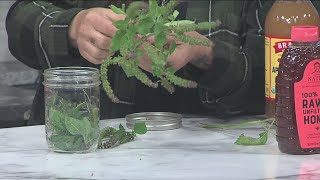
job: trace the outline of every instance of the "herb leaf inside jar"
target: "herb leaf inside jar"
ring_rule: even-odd
[[[99,131],[98,124],[99,117],[98,110],[92,110],[97,108],[91,107],[90,103],[86,103],[86,102],[76,105],[72,103],[68,102],[57,96],[55,96],[55,102],[50,102],[48,108],[49,110],[48,114],[52,130],[53,136],[49,137],[49,141],[53,144],[55,148],[62,150],[71,151],[78,151],[87,149],[96,143],[98,136]],[[91,109],[87,111],[83,111],[83,108]],[[90,118],[98,118],[96,119],[87,119]],[[57,98],[60,101],[56,101]]]
[[[111,127],[107,127],[99,131],[99,109],[92,106],[89,102],[84,102],[76,105],[67,101],[60,97],[56,96],[52,96],[48,101],[48,117],[49,117],[53,135],[49,137],[49,141],[53,144],[55,148],[62,150],[69,151],[79,151],[87,149],[91,146],[95,144],[97,140],[99,135],[100,135],[98,142],[98,148],[103,149],[114,147],[118,145],[133,141],[137,134],[145,134],[147,130],[145,123],[139,123],[135,124],[133,132],[127,132],[124,127],[120,123],[119,127],[119,131]],[[82,110],[86,109],[87,111]]]

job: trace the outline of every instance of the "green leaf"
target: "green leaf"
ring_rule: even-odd
[[[135,38],[137,34],[137,27],[133,26],[129,28],[127,32],[127,37],[129,41],[130,39],[130,42],[134,42],[133,39],[135,39]]]
[[[170,21],[174,21],[175,19],[173,15],[169,15],[168,18]]]
[[[76,119],[69,117],[65,117],[65,124],[67,129],[70,134],[75,135],[82,135],[84,130],[86,129],[84,124],[82,120]]]
[[[160,33],[155,36],[155,45],[158,49],[162,49],[164,46],[165,45],[167,44],[167,38],[165,33],[163,32]]]
[[[161,23],[156,23],[154,29],[154,35],[156,36],[161,33],[163,34],[163,32],[164,34],[167,28],[166,26],[165,26]]]
[[[119,130],[124,131],[125,131],[125,129],[121,123],[119,126]]]
[[[85,144],[89,144],[87,143],[91,140],[87,139],[89,138],[89,134],[91,133],[92,129],[90,122],[87,118],[83,118],[83,120],[75,119],[70,117],[66,117],[65,120],[66,127],[70,134],[75,135],[80,135],[83,137]]]
[[[134,19],[142,15],[140,14],[143,13],[146,8],[147,8],[146,5],[148,5],[144,2],[138,1],[133,1],[128,7],[126,11],[127,17],[131,19]]]
[[[174,10],[173,15],[174,19],[176,19],[178,17],[179,13],[177,10]]]
[[[126,29],[128,26],[128,20],[121,20],[113,22],[113,24],[116,28],[121,29]]]
[[[89,144],[91,142],[89,141],[93,141],[90,138],[90,133],[96,129],[92,128],[90,121],[86,118],[85,117],[82,121],[83,125],[83,130],[81,135],[83,136],[85,144]]]
[[[82,120],[73,118],[71,117],[65,117],[65,121],[66,127],[70,134],[75,135],[79,135],[83,136],[83,137],[86,142],[89,132],[90,134],[91,129],[91,125],[88,119],[89,118],[83,118]]]
[[[50,137],[49,140],[53,145],[56,148],[62,150],[66,150],[66,151],[70,150],[74,150],[74,142],[76,138],[75,136],[58,135],[54,135]]]
[[[170,45],[169,50],[169,54],[172,54],[175,50],[177,46],[176,42],[174,40]]]
[[[145,35],[151,32],[151,30],[154,25],[153,21],[150,17],[146,17],[146,18],[141,19],[138,25],[137,26],[137,32],[142,35]]]
[[[123,9],[121,9],[113,5],[110,6],[110,7],[113,12],[117,14],[125,14],[125,11],[124,13]],[[123,6],[121,7],[123,8]]]
[[[111,52],[115,52],[121,49],[120,48],[120,47],[122,43],[122,40],[124,36],[126,33],[126,31],[124,30],[118,30],[115,35],[112,39],[112,41],[110,49]]]
[[[81,119],[84,115],[85,114],[87,113],[87,109],[86,111],[87,106],[86,102],[83,102],[79,104],[73,109],[74,106],[72,105],[69,107],[64,108],[68,111],[69,112],[67,112],[63,115],[67,116],[77,119]],[[67,110],[71,109],[70,110],[70,111]]]
[[[124,44],[126,44],[126,47],[127,45],[129,51],[134,51],[136,47],[136,44],[133,42],[136,42],[135,37],[136,39],[137,31],[137,27],[133,27],[135,26],[131,27],[128,29],[126,34],[125,35],[125,41],[121,42]]]
[[[121,9],[124,13],[126,9],[126,5],[124,4],[122,4],[122,7]]]
[[[49,108],[49,120],[50,120],[53,127],[53,131],[55,131],[57,133],[62,133],[66,132],[65,121],[64,123],[65,116],[63,114],[56,110],[52,108]]]
[[[91,146],[95,143],[96,143],[97,140],[99,140],[100,131],[98,127],[92,127],[91,130],[92,131],[88,134],[87,143],[86,145]]]
[[[82,137],[80,136],[76,136],[76,138],[73,144],[72,145],[72,149],[78,151],[84,150],[86,148],[86,144],[85,146],[84,141]],[[90,146],[92,144],[91,142]]]
[[[159,10],[160,6],[159,8],[158,3],[156,0],[149,0],[149,13],[148,13],[152,19],[156,20],[157,17],[159,17]]]
[[[145,134],[147,132],[147,128],[145,122],[141,122],[143,123],[135,123],[134,128],[134,132],[138,134]]]
[[[241,134],[236,141],[235,144],[240,145],[248,146],[253,145],[265,145],[268,139],[268,133],[269,132],[265,131],[261,133],[260,133],[258,138],[249,137],[244,135],[245,134]]]
[[[196,23],[194,21],[186,20],[180,20],[178,21],[174,21],[166,23],[165,22],[165,26],[173,26],[186,25],[190,25]]]

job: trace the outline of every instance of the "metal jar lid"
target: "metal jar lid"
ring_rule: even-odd
[[[126,124],[129,129],[133,128],[135,123],[144,122],[145,122],[148,130],[151,131],[163,131],[168,130],[177,129],[181,127],[182,120],[182,116],[183,115],[169,112],[142,112],[140,113],[136,113],[130,114],[126,116]]]

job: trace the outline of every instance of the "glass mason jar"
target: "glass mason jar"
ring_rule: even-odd
[[[49,149],[58,152],[82,153],[89,152],[96,150],[98,143],[99,136],[100,102],[100,92],[99,88],[100,82],[98,69],[86,67],[60,67],[44,70],[45,101],[45,123],[46,137]]]

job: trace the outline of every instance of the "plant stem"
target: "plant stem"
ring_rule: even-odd
[[[201,124],[203,128],[212,129],[230,129],[235,128],[248,126],[257,124],[261,124],[266,123],[270,121],[274,122],[273,118],[269,118],[269,119],[253,121],[246,122],[234,124],[228,125],[210,125],[202,123]],[[272,122],[268,129],[270,129],[270,127],[271,127],[273,123]]]
[[[272,127],[275,122],[275,118],[271,118],[268,120],[272,120],[272,121],[268,127],[267,129],[266,127],[266,132],[269,132],[270,128]]]

